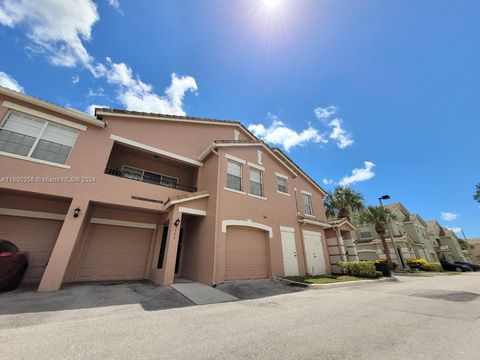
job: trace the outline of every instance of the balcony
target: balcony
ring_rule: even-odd
[[[187,192],[197,192],[196,183],[197,168],[182,163],[137,149],[120,144],[114,144],[112,151],[105,170],[105,174],[109,175],[169,188]]]
[[[145,174],[141,175],[133,173],[127,170],[120,170],[106,167],[105,174],[134,180],[152,184],[157,185],[188,192],[196,192],[197,188],[181,184],[177,182],[156,174],[149,174],[146,171]]]

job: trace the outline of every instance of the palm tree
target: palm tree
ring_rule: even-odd
[[[330,218],[334,218],[339,219],[346,218],[350,221],[352,221],[352,214],[362,211],[365,207],[364,202],[364,198],[362,194],[348,187],[341,186],[337,186],[332,193],[328,193],[324,200],[324,204],[326,211],[326,215]]]
[[[359,219],[361,223],[367,223],[374,224],[375,230],[378,234],[381,240],[387,260],[391,268],[393,265],[388,247],[385,236],[387,228],[388,221],[395,220],[395,216],[388,208],[381,206],[369,206],[360,213]]]

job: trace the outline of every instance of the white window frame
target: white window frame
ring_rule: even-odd
[[[238,158],[234,158],[233,156],[227,157],[228,154],[226,154],[227,162],[226,172],[227,176],[225,187],[225,189],[240,193],[245,193],[243,190],[243,166],[246,162],[240,162]],[[228,175],[235,176],[237,175],[228,174],[228,162],[231,162],[236,164],[240,166],[240,190],[228,187]]]
[[[256,197],[263,198],[265,198],[264,181],[264,170],[263,170],[256,166],[251,166],[250,164],[249,173],[249,195]],[[252,180],[250,174],[251,176],[252,169],[259,172],[260,174],[260,179],[261,193],[260,195],[256,194],[253,194],[251,190],[252,190],[251,185]]]
[[[66,164],[71,154],[78,139],[79,131],[83,131],[87,129],[84,127],[80,128],[81,125],[75,124],[78,126],[71,126],[68,121],[62,122],[57,120],[51,119],[47,120],[46,116],[42,116],[34,115],[33,111],[21,111],[16,109],[14,110],[8,110],[0,123],[0,130],[3,129],[5,124],[9,118],[12,113],[17,112],[17,113],[29,115],[39,120],[44,122],[44,123],[32,146],[27,155],[21,155],[7,152],[3,151],[0,151],[0,155],[28,161],[40,163],[40,164],[51,165],[63,168],[70,169],[71,167]],[[76,137],[69,153],[65,160],[65,163],[59,163],[38,158],[32,157],[32,155],[50,123],[60,125],[71,129],[76,132]]]
[[[280,177],[277,173],[276,177],[277,179],[277,192],[281,194],[288,195],[290,195],[288,191],[288,181],[287,177],[281,176]],[[285,181],[285,187],[286,191],[280,191],[279,188],[279,180],[281,179]]]
[[[302,191],[302,199],[303,203],[304,215],[309,216],[316,216],[314,215],[313,206],[312,195],[309,193]],[[307,212],[307,210],[305,202],[305,198],[306,196],[309,200],[309,205],[311,212]]]

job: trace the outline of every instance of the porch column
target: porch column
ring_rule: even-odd
[[[51,255],[38,288],[38,292],[56,291],[60,289],[66,270],[72,254],[73,249],[78,238],[85,220],[89,202],[87,199],[80,199],[74,198],[71,203]],[[74,217],[75,208],[81,208],[77,217]]]
[[[166,242],[165,253],[163,271],[161,279],[161,285],[164,286],[174,283],[176,256],[178,247],[179,237],[182,219],[182,215],[179,211],[178,206],[174,206],[170,214],[167,243]]]
[[[337,236],[338,246],[340,254],[341,259],[343,262],[347,261],[345,250],[345,248],[342,235],[341,236],[341,232],[339,228],[335,228],[335,232]]]

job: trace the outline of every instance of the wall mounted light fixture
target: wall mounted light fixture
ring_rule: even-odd
[[[177,219],[174,223],[175,227],[179,227],[178,226],[180,223],[180,219]]]
[[[74,208],[74,213],[73,215],[75,218],[78,217],[81,210],[78,206],[75,210]]]

